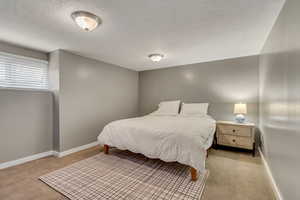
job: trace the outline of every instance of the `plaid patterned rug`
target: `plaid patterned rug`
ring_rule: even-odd
[[[168,163],[154,159],[149,159],[139,154],[135,154],[127,151],[111,150],[110,154],[106,155],[102,153],[84,160],[78,162],[66,167],[40,177],[43,182],[72,200],[88,200],[101,199],[118,200],[123,199],[154,200],[169,200],[173,199],[180,200],[200,200],[208,176],[208,172],[199,176],[196,182],[191,181],[190,172],[189,167],[176,163]]]

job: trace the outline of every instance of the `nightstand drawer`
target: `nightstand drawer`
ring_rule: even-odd
[[[228,135],[219,135],[217,141],[218,139],[218,144],[224,145],[237,147],[238,143],[237,145],[237,138],[236,136]]]
[[[252,132],[251,128],[247,127],[238,126],[228,125],[219,125],[218,127],[220,132],[222,133],[220,134],[232,135],[236,135],[240,136],[251,137]]]
[[[219,135],[218,138],[218,144],[223,145],[235,147],[239,147],[248,149],[252,149],[253,147],[253,143],[251,138],[249,137],[244,137],[229,135]]]

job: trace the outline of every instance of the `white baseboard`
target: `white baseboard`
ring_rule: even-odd
[[[78,152],[79,151],[83,150],[99,145],[99,143],[100,142],[97,141],[84,145],[70,149],[66,151],[60,152],[54,151],[53,155],[60,158],[61,157],[67,156],[67,155]]]
[[[281,193],[277,185],[273,176],[270,168],[260,148],[259,147],[259,152],[263,162],[265,169],[266,170],[272,186],[272,188],[275,194],[276,198],[276,200],[283,200],[282,194]]]
[[[0,169],[2,169],[14,166],[25,163],[31,161],[39,159],[44,157],[51,156],[61,157],[66,156],[73,153],[83,150],[99,145],[98,141],[95,142],[74,148],[73,148],[63,152],[51,151],[49,151],[33,155],[22,158],[16,160],[10,161],[3,163],[0,164]]]
[[[53,151],[49,151],[45,152],[29,156],[15,160],[6,162],[0,164],[0,169],[2,169],[14,166],[25,163],[31,161],[45,157],[53,155]]]

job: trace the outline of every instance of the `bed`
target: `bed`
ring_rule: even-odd
[[[212,145],[216,124],[215,120],[208,115],[204,114],[189,115],[181,114],[155,114],[145,115],[147,116],[120,120],[112,122],[105,126],[103,130],[98,137],[98,140],[100,144],[104,145],[104,151],[107,155],[110,147],[115,147],[122,150],[128,150],[135,153],[140,153],[150,158],[157,158],[167,162],[178,162],[191,167],[191,177],[193,181],[197,180],[197,173],[203,173],[205,170],[205,162],[208,148]]]

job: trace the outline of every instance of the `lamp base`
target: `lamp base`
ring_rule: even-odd
[[[239,123],[244,123],[245,121],[245,116],[242,114],[237,114],[235,118],[235,120]]]

